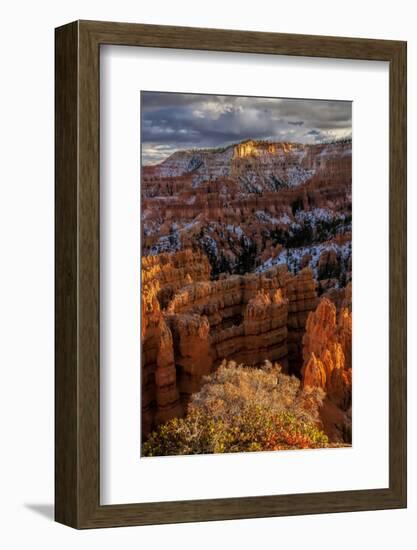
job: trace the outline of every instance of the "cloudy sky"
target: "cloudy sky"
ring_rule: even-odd
[[[250,138],[309,143],[338,138],[351,137],[351,102],[339,101],[309,100],[192,94],[153,92],[141,92],[141,115],[142,159],[143,164],[156,164],[178,149],[217,147],[223,146]]]

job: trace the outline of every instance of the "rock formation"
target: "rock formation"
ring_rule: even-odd
[[[142,234],[141,334],[142,368],[142,436],[146,436],[156,425],[184,414],[191,395],[200,389],[204,376],[211,373],[225,359],[248,365],[260,365],[266,360],[280,362],[284,371],[299,377],[304,385],[323,388],[327,395],[320,414],[325,431],[335,441],[348,441],[350,427],[352,339],[351,161],[352,145],[350,140],[308,145],[302,144],[247,140],[224,148],[178,151],[157,166],[143,166],[141,174]]]
[[[142,360],[142,429],[144,434],[149,433],[155,423],[163,422],[173,417],[182,415],[183,411],[180,401],[180,390],[177,379],[177,369],[174,360],[174,349],[171,329],[166,320],[163,310],[175,291],[191,281],[206,280],[210,274],[210,268],[207,257],[198,251],[193,253],[190,249],[173,254],[162,254],[158,256],[142,257],[141,322]]]
[[[161,286],[167,279],[171,285],[173,278],[154,280],[153,285],[148,281],[147,301],[142,308],[142,337],[143,415],[146,419],[144,432],[148,433],[151,427],[163,420],[181,415],[189,401],[190,395],[200,389],[202,377],[216,368],[225,358],[251,365],[262,364],[266,359],[280,362],[285,371],[299,372],[301,341],[308,313],[315,309],[317,302],[316,286],[311,269],[307,268],[295,276],[288,273],[286,266],[280,266],[263,273],[232,276],[215,281],[189,282],[184,276],[183,285],[163,308],[157,296],[164,302],[166,294],[161,293]],[[153,256],[152,273],[166,272],[156,268],[157,256]],[[177,254],[172,254],[172,262],[177,261]],[[167,255],[162,255],[163,261],[167,261]]]
[[[212,369],[212,363],[210,339],[209,331],[210,329],[207,317],[194,314],[181,314],[179,315],[172,315],[167,317],[172,335],[173,345],[172,349],[175,365],[177,385],[177,389],[180,395],[182,404],[185,409],[191,395],[199,390],[201,386],[203,376],[209,374]]]
[[[306,322],[310,312],[316,308],[317,302],[316,282],[313,276],[313,271],[309,268],[305,268],[295,276],[289,278],[285,291],[289,301],[288,330],[288,347],[290,367],[292,372],[300,376],[300,366],[302,359],[302,340],[305,330]]]
[[[142,202],[143,234],[142,247],[144,255],[183,250],[189,248],[199,248],[208,256],[214,277],[223,272],[242,274],[277,258],[273,251],[285,241],[285,248],[298,249],[302,246],[330,240],[351,231],[351,141],[311,145],[264,142],[249,140],[220,150],[179,151],[157,166],[142,167]],[[328,276],[322,284],[324,290],[336,285],[339,278],[346,279],[346,271],[350,272],[347,258],[339,275]],[[338,267],[332,260],[327,261],[324,254],[319,270]],[[309,265],[304,257],[297,270]],[[330,249],[327,255],[334,256],[334,247]],[[311,257],[310,266],[314,268],[315,258]],[[278,257],[277,262],[282,264],[282,258]]]
[[[159,332],[159,338],[155,372],[156,402],[157,407],[155,421],[157,424],[162,423],[171,418],[182,416],[183,409],[180,403],[179,386],[179,382],[177,379],[177,367],[174,360],[174,350],[172,333],[163,317],[160,319]]]
[[[309,314],[303,339],[303,354],[304,364],[302,370],[303,386],[321,387],[326,393],[326,399],[321,414],[327,433],[335,440],[344,441],[351,420],[350,416],[352,379],[351,357],[352,339],[352,315],[348,308],[343,307],[337,316],[336,305],[327,298],[322,298],[316,310]]]
[[[199,251],[194,252],[189,249],[173,254],[161,254],[157,256],[142,256],[142,295],[150,293],[156,295],[161,307],[165,307],[174,294],[176,290],[191,282],[208,280],[210,277],[210,266],[207,256]]]

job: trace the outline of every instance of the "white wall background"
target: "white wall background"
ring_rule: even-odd
[[[282,2],[275,0],[240,1],[212,0],[202,3],[186,0],[138,2],[123,0],[67,0],[54,2],[15,0],[1,6],[0,156],[0,353],[1,377],[0,388],[0,514],[1,520],[0,545],[8,550],[29,547],[53,549],[92,548],[156,548],[246,548],[290,545],[294,548],[349,549],[371,545],[381,550],[395,547],[407,550],[415,547],[417,507],[417,339],[415,335],[417,328],[417,197],[416,182],[417,114],[417,40],[413,2],[405,0],[372,2],[351,0],[342,4],[329,0]],[[409,508],[405,510],[163,526],[78,532],[52,522],[53,482],[53,229],[54,27],[79,18],[150,23],[408,40],[409,138],[409,397]]]

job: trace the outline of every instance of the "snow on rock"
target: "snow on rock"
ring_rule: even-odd
[[[243,231],[241,227],[228,224],[226,227],[226,229],[230,232],[235,233],[238,237],[242,237],[244,235]]]
[[[319,277],[317,270],[321,253],[324,251],[334,250],[342,261],[346,261],[352,253],[352,245],[350,241],[342,245],[332,242],[319,243],[320,244],[296,248],[283,249],[275,258],[270,258],[257,268],[255,272],[264,272],[277,265],[288,265],[289,270],[292,272],[297,272],[300,270],[301,262],[304,256],[308,255],[312,256],[309,262],[309,265],[313,270],[315,278]]]
[[[334,220],[338,220],[342,221],[347,217],[343,214],[338,214],[334,212],[327,208],[315,208],[311,210],[303,210],[296,212],[295,217],[298,223],[310,222],[313,226],[318,222],[330,222]]]
[[[288,225],[292,222],[288,214],[286,213],[283,214],[278,217],[273,217],[272,215],[265,211],[264,211],[259,210],[254,213],[259,221],[269,223],[275,225]]]
[[[308,170],[305,169],[300,166],[296,165],[289,168],[286,173],[286,183],[291,187],[297,186],[302,184],[312,177],[316,171],[314,169]]]

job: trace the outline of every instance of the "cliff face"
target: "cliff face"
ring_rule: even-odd
[[[351,142],[315,145],[248,141],[220,150],[179,151],[157,166],[143,167],[141,180],[143,231],[142,247],[144,255],[178,251],[189,248],[198,248],[208,256],[214,277],[223,272],[242,274],[255,269],[269,269],[268,262],[287,263],[285,256],[273,255],[277,245],[284,244],[285,249],[294,250],[294,259],[304,246],[304,257],[312,256],[308,266],[320,270],[322,279],[328,279],[326,289],[336,285],[341,278],[349,280],[348,251],[341,250],[334,238],[350,231],[351,191]],[[335,254],[338,262],[344,253],[344,263],[337,273],[332,273]],[[314,254],[325,252],[319,266]],[[306,266],[299,263],[294,264],[294,269],[299,270]],[[309,249],[317,243],[325,243],[321,248]]]
[[[289,279],[286,289],[286,294],[289,300],[289,305],[288,328],[289,332],[288,339],[288,347],[291,372],[300,375],[302,340],[305,330],[306,322],[310,312],[314,310],[318,302],[316,288],[317,284],[313,276],[313,271],[309,268],[305,268],[295,276]]]
[[[206,318],[210,328],[210,338],[212,362],[216,367],[225,357],[250,364],[261,363],[266,359],[287,359],[287,337],[288,301],[284,295],[289,277],[285,269],[276,269],[265,275],[232,276],[226,279],[188,285],[178,292],[167,308],[167,312],[179,314],[190,313]]]
[[[187,259],[188,268],[195,264],[188,253],[178,257],[178,253],[172,255],[172,264],[180,263],[183,277],[183,286],[176,291],[164,308],[161,304],[167,299],[163,284],[172,285],[172,276],[153,280],[153,285],[148,280],[148,306],[142,308],[142,359],[144,432],[148,433],[152,426],[183,413],[191,395],[200,389],[203,376],[213,371],[225,358],[251,365],[261,364],[266,360],[279,361],[285,371],[300,372],[300,347],[307,317],[317,304],[316,284],[311,270],[307,268],[295,276],[289,273],[285,266],[276,267],[264,273],[233,276],[216,281],[191,282],[186,278],[183,260]],[[159,256],[155,256],[152,263],[152,273],[163,273],[168,270],[158,270],[155,265]],[[166,266],[167,256],[163,254],[162,260]]]
[[[209,374],[212,369],[212,361],[210,339],[210,327],[206,317],[195,314],[168,315],[168,320],[171,330],[173,338],[173,352],[177,377],[177,386],[184,409],[188,403],[191,394],[196,392],[200,389],[202,381],[202,377]]]
[[[304,387],[321,387],[327,394],[320,415],[326,433],[335,441],[348,441],[350,428],[352,319],[351,306],[352,252],[351,247],[351,141],[310,145],[247,140],[221,149],[177,151],[158,166],[143,166],[141,176],[142,250],[142,432],[144,436],[156,425],[185,413],[191,395],[199,391],[204,376],[214,371],[225,358],[248,365],[259,365],[266,360],[280,362],[284,371],[301,379]]]
[[[163,422],[171,418],[182,415],[183,411],[180,401],[179,389],[177,377],[177,368],[174,358],[174,344],[171,329],[163,312],[166,305],[178,289],[191,282],[208,279],[210,274],[210,266],[206,256],[197,251],[184,250],[176,254],[162,254],[158,256],[142,257],[141,318],[142,375],[142,425],[144,433],[148,433],[154,424]]]
[[[162,316],[158,329],[159,335],[158,348],[156,360],[155,379],[155,387],[156,407],[155,423],[160,424],[174,417],[182,416],[184,411],[181,405],[174,354],[173,338],[172,333],[165,320]]]
[[[322,298],[316,310],[309,314],[303,339],[303,354],[304,364],[302,370],[303,386],[320,387],[326,392],[326,399],[321,413],[322,419],[326,431],[335,441],[343,441],[350,436],[351,424],[351,408],[352,374],[351,356],[352,344],[352,315],[348,307],[342,307],[337,315],[336,305],[327,298]]]
[[[210,266],[207,256],[198,251],[194,252],[188,249],[175,254],[163,254],[156,256],[146,256],[142,257],[142,294],[155,296],[162,307],[166,307],[167,304],[177,290],[185,285],[194,281],[201,281],[210,279]]]
[[[241,191],[250,192],[251,179],[255,185],[253,192],[259,191],[258,185],[267,190],[277,191],[281,187],[296,186],[316,175],[321,176],[326,173],[336,176],[345,175],[350,178],[351,142],[308,145],[309,144],[247,140],[224,148],[177,151],[160,164],[156,166],[144,167],[142,174],[146,185],[145,192],[149,195],[150,188],[155,193],[155,186],[151,183],[169,177],[174,186],[189,177],[194,187],[205,181],[220,178],[237,178]],[[172,194],[173,187],[167,185],[166,192]],[[158,190],[164,190],[162,185]]]

